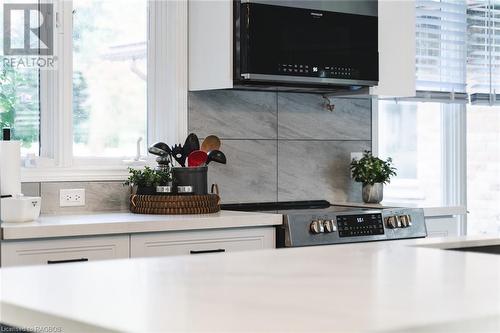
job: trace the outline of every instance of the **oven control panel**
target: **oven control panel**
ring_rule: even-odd
[[[339,237],[353,237],[373,235],[384,235],[384,229],[382,217],[382,213],[373,213],[371,214],[343,215],[338,215],[336,220],[338,225]]]
[[[338,212],[333,209],[322,211],[314,211],[309,214],[290,214],[284,216],[284,223],[281,229],[284,235],[282,246],[291,247],[298,246],[321,245],[356,242],[403,239],[425,237],[427,235],[423,210],[418,208],[398,208],[376,209],[348,209],[343,210]]]

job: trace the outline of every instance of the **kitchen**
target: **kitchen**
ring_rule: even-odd
[[[117,14],[115,0],[53,2],[54,40],[57,70],[6,68],[0,77],[2,94],[14,91],[14,98],[1,100],[3,133],[0,189],[3,197],[0,251],[0,321],[2,329],[84,332],[243,331],[465,331],[484,332],[500,330],[500,282],[499,240],[500,123],[495,91],[499,73],[491,54],[480,51],[476,37],[494,31],[489,20],[500,15],[495,1],[195,1],[128,1]],[[383,193],[365,177],[367,165],[382,165],[385,171],[375,173]],[[341,52],[351,52],[337,64],[324,63]],[[486,40],[494,51],[496,38]],[[327,34],[339,28],[343,33]]]

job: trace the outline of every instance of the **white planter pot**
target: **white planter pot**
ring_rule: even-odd
[[[383,199],[383,183],[376,183],[372,185],[370,184],[364,184],[362,188],[362,198],[365,203],[380,203]]]

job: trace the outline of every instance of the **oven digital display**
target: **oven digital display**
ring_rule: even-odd
[[[375,214],[345,215],[341,215],[337,216],[337,224],[340,237],[354,237],[361,236],[382,235],[384,234],[384,230],[382,218],[382,214],[377,213]]]

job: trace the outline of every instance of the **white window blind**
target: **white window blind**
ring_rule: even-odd
[[[417,90],[428,92],[443,92],[466,93],[467,18],[467,8],[465,0],[416,0],[416,64]],[[467,95],[464,94],[452,95],[454,97]]]
[[[478,104],[489,104],[500,103],[499,97],[500,91],[500,0],[467,0],[468,45],[467,56],[467,75],[468,91],[471,95],[471,102]]]

